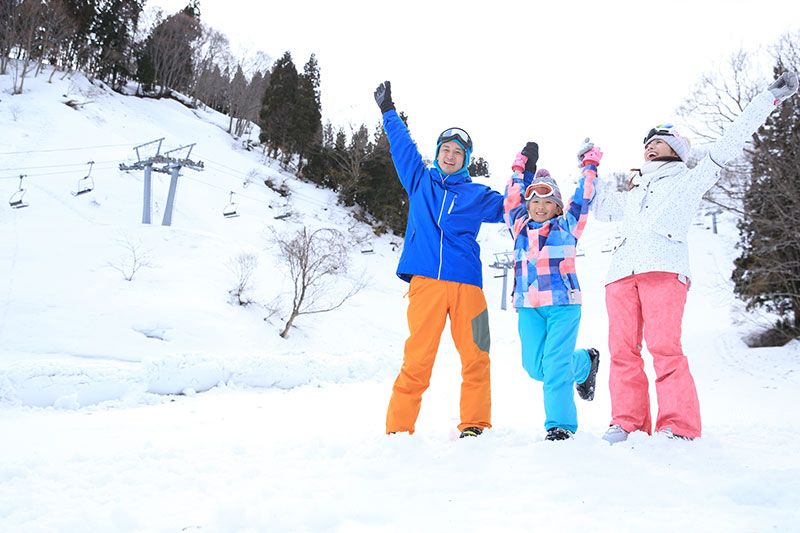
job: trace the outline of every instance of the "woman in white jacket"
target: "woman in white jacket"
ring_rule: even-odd
[[[658,406],[655,430],[671,437],[693,439],[701,436],[701,418],[696,388],[681,346],[681,325],[690,279],[687,239],[688,230],[703,195],[718,181],[721,167],[739,155],[748,139],[764,122],[777,105],[797,91],[798,79],[796,72],[783,74],[763,92],[756,96],[699,163],[690,170],[685,163],[690,152],[689,141],[668,124],[650,130],[644,140],[644,165],[631,179],[627,191],[617,192],[599,187],[592,208],[596,218],[603,221],[620,221],[622,240],[615,250],[606,280],[606,300],[609,322],[609,346],[611,361],[609,383],[612,407],[611,425],[603,438],[612,444],[626,439],[631,431],[652,432],[648,379],[644,371],[641,349],[643,337],[653,358]]]

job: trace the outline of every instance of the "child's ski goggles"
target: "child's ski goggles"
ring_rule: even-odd
[[[661,124],[653,128],[651,128],[645,137],[643,143],[646,145],[651,138],[657,135],[674,136],[673,130],[674,126],[668,123],[666,124]]]
[[[536,183],[530,185],[526,188],[524,197],[526,201],[530,200],[535,196],[541,198],[546,198],[550,197],[554,195],[554,188],[550,185],[546,183]]]
[[[467,132],[460,128],[448,128],[440,134],[436,145],[440,145],[446,142],[458,140],[466,150],[471,150],[473,145],[471,138]]]

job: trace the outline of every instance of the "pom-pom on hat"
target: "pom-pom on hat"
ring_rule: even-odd
[[[661,140],[667,143],[683,162],[687,162],[689,158],[691,149],[690,141],[678,132],[672,124],[662,124],[650,129],[645,137],[643,143],[645,146],[650,142],[657,139]]]
[[[557,184],[546,169],[540,168],[536,173],[530,185],[526,187],[524,196],[526,203],[526,207],[532,198],[536,197],[549,199],[553,201],[563,210],[564,206],[560,190]]]

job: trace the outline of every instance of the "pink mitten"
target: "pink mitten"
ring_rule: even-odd
[[[603,154],[599,148],[595,146],[586,152],[583,156],[582,161],[583,165],[592,164],[598,166]]]
[[[517,172],[523,172],[527,163],[528,159],[526,156],[519,152],[516,156],[514,161],[512,165],[512,171]]]

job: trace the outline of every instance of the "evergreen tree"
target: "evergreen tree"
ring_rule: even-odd
[[[151,92],[153,90],[156,79],[155,69],[152,58],[148,49],[145,47],[136,52],[136,78],[141,85],[145,93]]]
[[[65,55],[68,59],[67,64],[68,68],[77,69],[84,68],[89,65],[92,54],[92,30],[100,9],[100,0],[63,0],[66,10],[74,24],[74,32],[71,39],[66,43]]]
[[[248,83],[240,64],[239,64],[229,86],[228,97],[229,107],[229,119],[230,117],[228,132],[237,136],[242,135],[238,128],[234,131],[234,120],[243,116],[246,105],[245,101],[247,94]]]
[[[298,77],[298,89],[295,97],[293,119],[293,126],[291,130],[293,151],[298,154],[302,171],[303,160],[310,150],[318,150],[321,145],[321,128],[320,78],[319,67],[315,56],[313,53],[305,65],[303,74]]]
[[[261,110],[259,114],[259,124],[261,128],[260,141],[269,147],[271,157],[276,158],[279,152],[283,153],[283,164],[287,166],[292,154],[292,143],[291,130],[294,112],[294,104],[299,82],[299,76],[288,50],[274,65],[270,75],[270,80],[263,97]]]
[[[470,163],[468,167],[468,171],[470,176],[477,177],[490,177],[489,169],[488,164],[482,157],[478,157],[477,159],[473,159]]]
[[[98,77],[107,81],[113,86],[118,87],[125,83],[133,74],[132,58],[134,46],[134,37],[138,26],[139,18],[143,9],[143,0],[106,0],[99,3],[97,14],[93,21],[92,32],[94,66],[93,71]]]
[[[745,191],[743,206],[744,215],[739,223],[741,255],[735,261],[735,269],[732,276],[735,293],[747,303],[747,308],[762,307],[780,316],[782,320],[779,329],[788,330],[790,336],[800,336],[800,234],[797,230],[797,214],[800,210],[800,168],[797,163],[800,159],[800,98],[796,95],[783,103],[755,135],[754,150],[751,156],[752,179]],[[785,69],[779,64],[776,75]]]
[[[364,171],[365,177],[358,200],[368,213],[381,223],[379,230],[387,229],[398,235],[402,235],[406,225],[408,214],[408,196],[397,175],[390,153],[388,139],[383,128],[379,125],[376,130],[373,148],[364,164]],[[406,122],[406,117],[401,113],[401,118]]]

